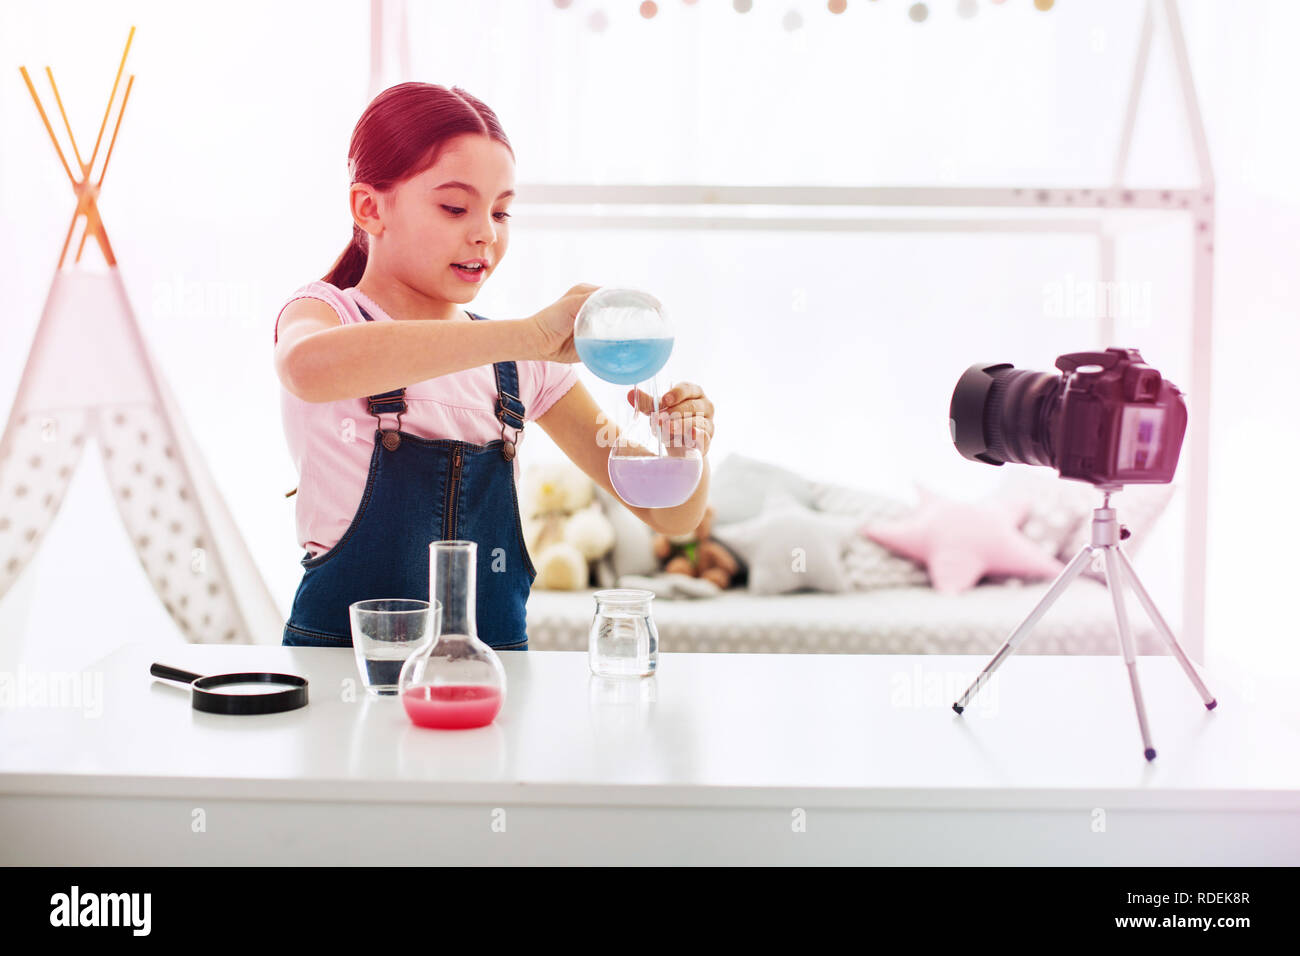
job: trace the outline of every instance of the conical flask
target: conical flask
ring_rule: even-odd
[[[430,543],[430,597],[442,604],[442,626],[436,640],[407,659],[399,676],[399,693],[408,716],[418,726],[446,729],[463,729],[483,726],[493,721],[504,705],[506,689],[505,671],[496,652],[476,635],[476,588],[477,542],[453,540]]]

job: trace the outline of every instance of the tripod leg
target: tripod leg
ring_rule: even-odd
[[[1180,664],[1201,697],[1207,709],[1215,709],[1217,702],[1205,685],[1137,576],[1135,569],[1122,549],[1115,546],[1122,571],[1140,602],[1170,651]]]
[[[1015,629],[973,683],[953,706],[956,713],[961,714],[971,699],[1006,658],[1013,652],[1074,578],[1082,571],[1091,553],[1091,545],[1085,544],[1055,580],[1047,592],[1029,614]]]
[[[1124,577],[1113,545],[1102,546],[1105,558],[1105,573],[1107,586],[1112,598],[1118,631],[1120,647],[1128,672],[1146,759],[1153,760],[1157,754],[1151,742],[1145,709],[1138,680],[1133,642],[1129,628],[1123,593]]]

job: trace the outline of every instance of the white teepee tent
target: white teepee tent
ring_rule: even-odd
[[[98,445],[111,491],[145,574],[184,636],[191,642],[279,642],[283,620],[180,416],[177,404],[145,345],[98,211],[97,198],[135,76],[130,76],[97,182],[92,182],[92,172],[133,37],[132,27],[91,159],[83,162],[50,70],[46,69],[81,175],[74,175],[25,67],[20,70],[79,199],[0,445],[0,600],[6,595],[34,554],[53,520],[85,448],[92,440]],[[88,235],[96,239],[109,269],[104,273],[77,267]],[[64,267],[77,221],[85,222],[74,264]]]

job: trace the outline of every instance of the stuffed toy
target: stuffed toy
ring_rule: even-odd
[[[575,590],[589,587],[593,564],[612,551],[615,541],[614,526],[605,515],[595,497],[595,484],[587,474],[569,462],[530,465],[521,476],[519,492],[521,527],[528,552],[537,572],[533,587],[552,590]]]
[[[739,562],[726,546],[710,537],[715,509],[709,505],[696,531],[684,535],[670,536],[659,533],[655,534],[652,542],[655,555],[666,573],[687,575],[711,581],[721,589],[728,588],[739,569]]]

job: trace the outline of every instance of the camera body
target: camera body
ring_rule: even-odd
[[[1168,483],[1173,478],[1188,421],[1183,393],[1144,361],[1137,349],[1109,348],[1103,351],[1069,353],[1058,357],[1055,364],[1061,375],[1016,369],[1009,363],[972,365],[955,387],[950,408],[950,434],[960,454],[971,459],[997,465],[1009,462],[1055,466],[1061,477],[1102,485]]]

